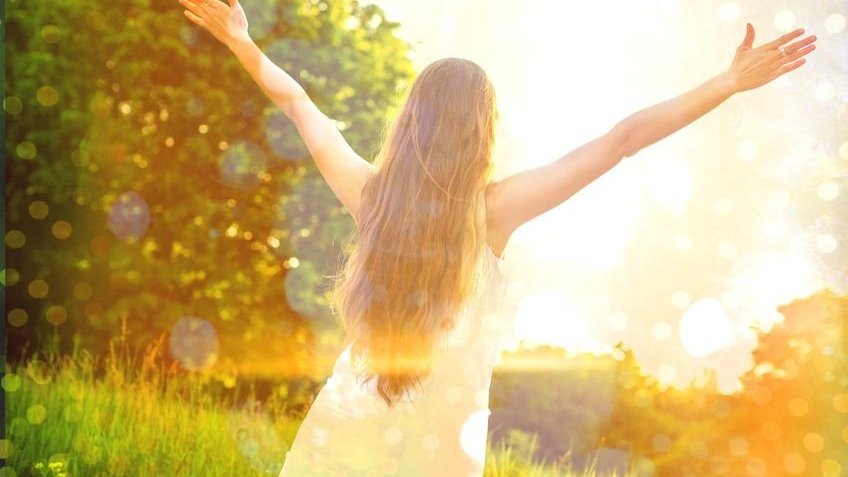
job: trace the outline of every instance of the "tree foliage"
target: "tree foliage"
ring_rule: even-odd
[[[6,278],[9,307],[22,310],[10,332],[10,356],[20,355],[24,346],[69,346],[72,334],[96,353],[124,320],[131,340],[142,345],[169,331],[181,317],[197,317],[215,328],[222,359],[249,362],[256,372],[320,375],[321,351],[338,343],[340,326],[328,306],[328,275],[335,273],[342,260],[340,241],[351,231],[354,223],[322,179],[289,119],[264,95],[225,46],[184,18],[179,2],[169,0],[12,2],[7,2],[7,125],[7,228],[25,241],[9,253]],[[322,110],[337,121],[351,145],[366,158],[374,157],[384,124],[396,106],[397,94],[414,75],[406,44],[394,35],[397,24],[387,21],[379,8],[349,0],[332,2],[244,0],[253,38],[273,60],[299,81]],[[176,339],[205,339],[193,335]]]

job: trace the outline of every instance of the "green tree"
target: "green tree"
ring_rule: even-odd
[[[745,450],[731,462],[733,471],[754,473],[802,475],[837,475],[848,466],[848,372],[848,297],[837,295],[828,289],[778,308],[784,319],[759,337],[759,343],[754,352],[755,366],[741,378],[745,391],[734,399],[731,434],[727,437],[740,436],[745,439]]]
[[[98,351],[123,321],[134,344],[142,345],[182,323],[194,323],[171,336],[171,351],[187,367],[192,359],[208,364],[219,356],[255,373],[325,375],[328,355],[339,342],[341,327],[328,305],[329,289],[325,276],[336,272],[341,259],[340,240],[350,232],[354,222],[320,177],[290,121],[265,96],[226,48],[185,18],[176,0],[10,2],[7,6],[7,96],[4,103],[7,123],[7,229],[12,232],[6,275],[8,309],[16,309],[10,332],[10,358],[19,355],[26,346],[67,350],[71,340],[45,341],[76,335],[84,347]],[[397,94],[415,74],[407,55],[409,45],[395,36],[396,23],[388,22],[379,8],[349,0],[333,2],[250,0],[243,2],[251,23],[251,35],[273,60],[297,78],[321,109],[338,121],[351,145],[365,157],[373,157],[385,122],[396,107]]]

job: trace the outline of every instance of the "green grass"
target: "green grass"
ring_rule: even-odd
[[[166,370],[160,359],[163,349],[164,336],[137,359],[113,341],[108,354],[100,360],[79,349],[67,357],[51,354],[31,356],[13,369],[8,363],[2,385],[6,393],[6,440],[0,442],[0,457],[6,457],[6,467],[0,468],[0,476],[98,477],[115,475],[140,476],[277,476],[283,457],[299,426],[299,420],[291,417],[284,392],[275,393],[261,404],[231,376],[217,376],[211,373],[187,373],[175,367]],[[576,474],[570,471],[569,458],[549,464],[535,461],[536,437],[514,430],[508,438],[487,450],[486,477],[595,476],[594,472]],[[234,406],[235,401],[256,404]]]

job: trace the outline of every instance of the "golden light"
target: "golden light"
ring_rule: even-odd
[[[822,285],[821,280],[809,259],[800,252],[782,254],[774,251],[747,255],[737,259],[733,267],[733,275],[730,280],[731,287],[746,297],[744,306],[746,315],[755,317],[761,327],[769,327],[773,322],[782,321],[783,316],[775,310],[775,304],[786,303],[797,297],[806,296]]]
[[[653,155],[645,164],[645,176],[639,181],[646,184],[646,190],[653,201],[678,217],[682,215],[686,208],[692,193],[692,179],[689,167],[683,158],[663,155]]]
[[[713,298],[705,298],[696,301],[685,310],[679,325],[679,338],[686,351],[694,357],[702,357],[719,350],[733,343],[735,337],[733,323],[722,305]]]
[[[736,154],[739,159],[745,161],[750,161],[756,158],[758,151],[758,147],[756,142],[752,140],[748,139],[740,142],[736,147]]]
[[[529,295],[520,302],[517,309],[516,335],[526,342],[534,344],[548,344],[561,346],[572,352],[588,351],[597,350],[599,345],[587,325],[585,312],[565,298],[561,290],[545,289]]]
[[[683,349],[670,345],[661,357],[647,351],[639,353],[662,382],[684,382],[696,367],[715,365],[723,375],[743,373],[741,363],[751,351],[752,327],[782,319],[775,306],[814,291],[824,283],[816,276],[812,259],[834,261],[844,250],[844,239],[834,230],[803,231],[798,205],[810,198],[793,185],[799,173],[823,161],[821,142],[803,134],[775,148],[776,141],[787,138],[759,129],[756,115],[739,114],[740,99],[735,98],[712,114],[625,160],[561,204],[515,230],[505,254],[517,263],[512,278],[524,283],[515,312],[516,338],[530,343],[561,346],[571,351],[603,349],[611,339],[623,338],[635,348],[669,344],[677,332]],[[679,20],[692,8],[677,0],[619,3],[613,15],[606,4],[528,1],[437,5],[409,0],[377,0],[390,19],[403,20],[398,33],[416,46],[409,56],[419,70],[432,61],[447,56],[468,57],[482,66],[495,84],[501,116],[495,153],[495,180],[549,163],[600,134],[631,113],[690,88],[730,60],[749,20],[756,26],[758,44],[772,35],[767,30],[824,29],[829,36],[845,32],[845,13],[831,13],[821,25],[807,24],[804,14],[783,6],[763,14],[761,20],[740,0],[721,0],[707,13],[726,41],[726,56],[693,57],[692,48],[701,45],[701,35]],[[633,259],[646,237],[649,244],[665,249],[670,259],[693,264],[670,289],[653,287],[654,262]],[[765,166],[775,174],[751,185],[750,197],[713,180],[713,167],[704,166],[714,159],[727,160],[735,180]],[[841,198],[837,175],[818,175],[813,180],[811,207],[832,208]],[[663,310],[628,310],[630,295],[614,288],[619,283],[641,287],[659,296]],[[820,105],[843,99],[840,83],[810,78],[809,100]],[[771,94],[775,102],[807,73],[783,76],[757,94]],[[713,157],[712,134],[723,135],[730,158]],[[705,292],[699,268],[709,262],[710,282],[728,285]],[[835,162],[848,161],[848,142],[837,141]],[[703,234],[702,219],[724,227],[721,235]],[[628,41],[623,49],[620,41],[597,41],[598,30]],[[610,335],[594,334],[589,319],[602,323]],[[656,71],[679,71],[674,75],[657,75]],[[716,363],[704,363],[718,350]],[[581,298],[579,306],[564,291]]]

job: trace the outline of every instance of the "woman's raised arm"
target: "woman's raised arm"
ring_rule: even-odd
[[[610,130],[554,161],[507,177],[493,184],[493,223],[499,234],[508,237],[517,227],[561,203],[626,158],[680,129],[713,109],[735,93],[758,87],[800,66],[805,61],[802,57],[815,49],[815,35],[788,45],[784,45],[804,32],[801,28],[753,49],[754,29],[748,23],[746,36],[737,49],[730,68],[683,94],[633,113],[620,121]]]
[[[251,39],[247,30],[248,23],[243,10],[238,0],[229,0],[229,5],[217,0],[179,0],[187,9],[184,13],[191,21],[207,30],[233,52],[256,83],[277,106],[292,120],[324,179],[355,220],[358,216],[361,191],[365,183],[374,173],[374,166],[355,152],[347,142],[332,120],[319,110],[299,83],[269,59]]]
[[[745,38],[737,48],[732,64],[728,69],[691,90],[681,95],[639,111],[621,121],[628,133],[624,156],[629,157],[641,149],[656,142],[687,125],[716,107],[733,94],[761,86],[802,65],[805,61],[802,57],[815,49],[816,36],[810,36],[786,46],[785,44],[804,33],[804,29],[797,29],[761,46],[753,48],[754,32],[753,26],[748,22]]]

